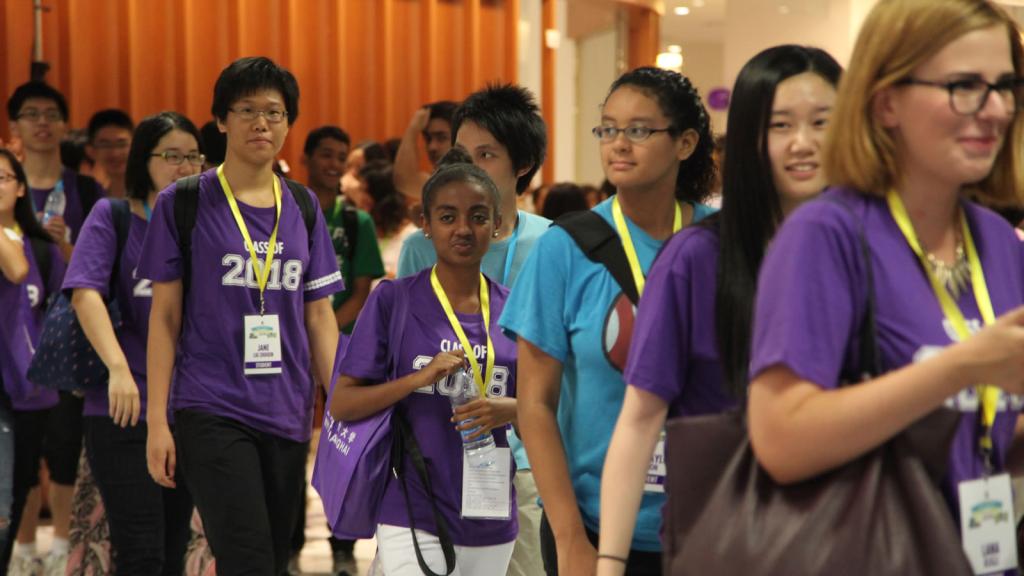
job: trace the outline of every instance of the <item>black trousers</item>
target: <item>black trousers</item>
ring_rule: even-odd
[[[662,555],[657,552],[647,552],[632,550],[629,554],[625,574],[629,576],[662,576]],[[556,544],[552,530],[545,514],[542,514],[540,530],[541,552],[545,570],[547,576],[558,576],[558,565]],[[599,535],[587,529],[587,536],[593,546],[598,547]]]
[[[147,425],[143,420],[133,427],[120,428],[108,417],[85,417],[83,422],[86,451],[93,476],[103,500],[109,523],[113,562],[117,574],[133,575],[140,574],[180,576],[184,569],[184,557],[190,535],[189,525],[193,504],[184,482],[175,489],[166,489],[155,483],[149,475],[146,460]]]
[[[177,479],[183,478],[199,512],[210,547],[217,561],[218,576],[251,575],[279,576],[285,572],[290,554],[290,541],[296,517],[304,510],[301,495],[295,488],[305,477],[306,444],[258,431],[235,420],[194,410],[182,410],[175,413],[175,438],[177,450]]]

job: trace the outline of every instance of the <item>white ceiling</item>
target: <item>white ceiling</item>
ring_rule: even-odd
[[[724,30],[726,0],[665,0],[665,13],[661,20],[661,31],[663,43],[685,45],[689,43],[721,43]],[[674,13],[675,7],[684,6],[690,8],[690,13],[685,16],[679,16]]]

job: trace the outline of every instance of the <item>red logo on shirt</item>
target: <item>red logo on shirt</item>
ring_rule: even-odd
[[[604,323],[603,337],[603,347],[605,355],[611,365],[621,372],[625,369],[635,320],[636,309],[627,297],[623,294],[619,294],[610,307]]]

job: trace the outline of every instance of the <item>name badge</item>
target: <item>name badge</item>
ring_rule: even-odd
[[[495,451],[495,462],[493,466],[478,468],[470,466],[467,457],[463,452],[463,471],[461,517],[468,519],[480,519],[507,520],[511,518],[512,504],[510,498],[510,477],[511,453],[508,447],[497,447]]]
[[[270,375],[282,373],[282,361],[281,344],[278,315],[245,315],[244,320],[244,372],[245,376],[258,375]]]
[[[1015,520],[1010,475],[1004,474],[959,483],[959,494],[962,546],[975,574],[987,574],[1015,569],[1017,565],[1017,554]]]
[[[651,493],[665,493],[664,483],[666,478],[665,451],[665,441],[666,435],[664,429],[661,432],[649,465],[644,487],[644,492]]]

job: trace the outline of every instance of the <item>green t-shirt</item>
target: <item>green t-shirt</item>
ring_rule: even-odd
[[[332,210],[325,213],[327,227],[331,237],[336,257],[346,289],[333,295],[332,306],[336,310],[351,296],[355,278],[365,277],[375,279],[384,276],[384,268],[377,240],[374,223],[367,212],[356,209],[357,232],[354,236],[355,246],[350,259],[348,256],[349,250],[344,221],[342,200],[339,195]],[[351,332],[352,324],[341,328],[346,335]]]

